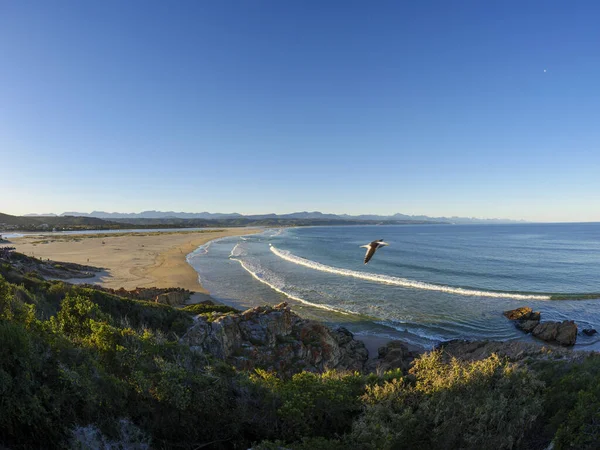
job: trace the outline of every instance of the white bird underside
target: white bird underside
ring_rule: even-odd
[[[382,240],[377,240],[365,245],[359,247],[367,249],[366,254],[364,260],[364,264],[367,264],[373,256],[378,248],[389,245],[390,244],[386,243]]]

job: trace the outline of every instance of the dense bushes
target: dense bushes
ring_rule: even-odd
[[[409,373],[389,372],[380,376],[332,372],[322,374],[300,373],[286,380],[262,369],[246,374],[179,344],[178,338],[192,322],[192,314],[228,314],[231,308],[206,305],[180,310],[168,306],[126,299],[95,290],[41,280],[12,271],[10,279],[27,280],[19,286],[0,276],[0,446],[12,448],[69,447],[75,428],[95,429],[109,440],[122,439],[124,427],[137,430],[139,442],[151,442],[152,448],[244,448],[345,449],[526,448],[543,449],[553,440],[557,449],[591,449],[600,447],[600,358],[593,357],[580,364],[547,361],[518,367],[494,355],[478,363],[448,360],[438,351],[418,358]]]
[[[433,352],[417,360],[410,372],[412,376],[405,379],[397,379],[367,388],[363,401],[367,406],[364,415],[355,423],[352,433],[353,442],[360,443],[360,447],[373,449],[414,448],[508,449],[516,447],[541,411],[543,384],[526,370],[518,370],[513,366],[494,355],[482,361],[466,363],[454,359],[444,364],[441,352]]]

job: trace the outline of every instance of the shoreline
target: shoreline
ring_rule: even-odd
[[[152,287],[163,288],[180,287],[192,292],[192,296],[183,304],[187,305],[209,300],[220,304],[200,282],[198,272],[187,262],[187,256],[201,246],[219,238],[249,235],[263,232],[265,228],[225,228],[221,229],[196,231],[154,231],[114,234],[48,235],[29,235],[11,239],[9,243],[19,252],[39,258],[95,266],[102,269],[96,276],[89,278],[80,278],[63,280],[74,284],[89,283],[115,289],[124,288],[130,290],[139,287]],[[402,342],[411,351],[420,353],[430,351],[430,348],[408,343],[400,338],[396,339],[375,334],[361,334],[354,334],[354,339],[364,343],[369,355],[369,360],[378,358],[378,349],[394,341]],[[584,348],[574,350],[589,350]]]
[[[198,303],[208,300],[218,303],[200,282],[198,272],[187,262],[187,256],[201,246],[211,241],[225,237],[262,233],[264,228],[226,228],[217,230],[206,230],[196,232],[184,231],[148,231],[132,233],[63,235],[27,235],[11,239],[11,243],[18,252],[44,259],[95,266],[103,270],[91,278],[79,278],[63,280],[74,284],[89,283],[115,289],[134,289],[138,287],[156,287],[160,288],[177,287],[187,289],[193,293],[184,305]],[[376,335],[355,335],[355,339],[363,342],[368,350],[370,360],[378,357],[378,348],[394,340]],[[418,347],[411,346],[411,350],[425,350]]]
[[[209,292],[200,283],[198,274],[187,260],[187,256],[200,246],[218,238],[254,234],[262,232],[263,228],[224,228],[216,230],[206,230],[194,232],[154,232],[128,233],[113,236],[109,234],[97,235],[92,234],[70,235],[30,235],[11,239],[11,243],[19,252],[40,258],[95,266],[102,269],[95,277],[65,280],[72,283],[96,283],[109,288],[134,289],[138,287],[180,287],[193,292],[192,297],[196,302],[212,298]]]

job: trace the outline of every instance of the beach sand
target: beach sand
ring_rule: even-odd
[[[180,287],[195,292],[194,299],[198,301],[209,296],[209,292],[200,285],[197,272],[186,262],[186,256],[201,245],[218,238],[258,233],[264,230],[256,228],[229,228],[217,230],[208,230],[200,232],[158,232],[122,233],[94,235],[31,235],[11,240],[17,251],[34,257],[94,266],[105,269],[95,277],[68,281],[84,283],[96,283],[106,287],[132,289],[139,287]]]

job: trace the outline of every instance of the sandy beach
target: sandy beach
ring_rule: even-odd
[[[31,256],[100,267],[105,270],[92,279],[82,279],[81,282],[97,283],[106,287],[132,289],[138,287],[180,287],[208,296],[208,291],[200,284],[197,272],[186,262],[186,256],[201,245],[218,238],[259,233],[262,229],[255,228],[228,228],[217,230],[209,230],[198,232],[154,232],[124,233],[93,235],[32,235],[11,239],[12,243],[18,251]]]

